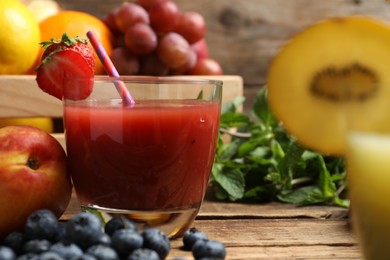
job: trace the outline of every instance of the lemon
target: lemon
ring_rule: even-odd
[[[26,74],[34,64],[38,56],[40,48],[40,30],[38,22],[26,6],[17,0],[0,0],[0,22],[1,26],[0,35],[0,74]]]
[[[0,118],[0,128],[2,127],[14,125],[27,125],[35,127],[45,131],[49,133],[52,133],[54,128],[52,119],[51,118],[41,117],[35,117],[31,118]]]

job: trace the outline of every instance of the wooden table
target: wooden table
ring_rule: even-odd
[[[199,214],[193,225],[207,234],[208,238],[223,242],[227,249],[227,259],[362,259],[358,246],[349,225],[348,210],[342,208],[326,206],[315,206],[299,207],[294,205],[277,203],[256,204],[229,203],[206,200],[203,205]],[[172,241],[172,249],[167,259],[173,259],[180,256],[186,259],[193,259],[191,252],[181,251],[182,242],[180,238]],[[80,211],[74,194],[68,209],[62,218],[66,219]]]

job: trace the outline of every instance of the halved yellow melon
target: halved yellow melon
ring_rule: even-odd
[[[281,121],[288,132],[304,145],[314,150],[328,154],[337,155],[343,155],[345,151],[345,137],[348,127],[357,130],[374,130],[380,132],[390,131],[390,26],[383,22],[364,16],[349,16],[340,18],[331,18],[317,23],[305,29],[290,39],[274,58],[269,68],[267,80],[267,87],[269,104],[276,117]]]

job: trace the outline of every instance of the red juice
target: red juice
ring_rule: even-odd
[[[220,107],[217,102],[197,100],[181,100],[138,101],[134,107],[121,106],[119,100],[117,105],[98,103],[93,105],[80,103],[66,104],[64,111],[64,119],[69,168],[79,200],[81,205],[136,211],[173,211],[199,208],[204,196],[213,162],[219,125]]]

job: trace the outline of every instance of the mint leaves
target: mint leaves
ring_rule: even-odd
[[[237,112],[237,108],[245,102],[244,98],[238,97],[234,101],[223,106],[220,125],[220,136],[218,142],[215,161],[211,176],[211,184],[215,191],[215,196],[221,200],[262,202],[279,201],[301,205],[318,204],[327,204],[348,207],[350,202],[344,198],[346,188],[345,179],[346,175],[344,160],[340,158],[330,157],[305,149],[291,136],[287,134],[269,109],[266,96],[266,88],[262,88],[258,93],[250,115]]]

